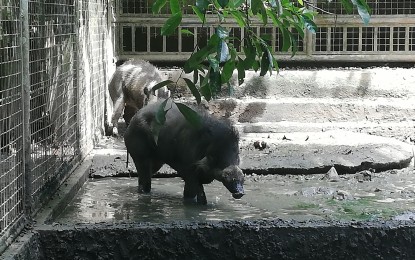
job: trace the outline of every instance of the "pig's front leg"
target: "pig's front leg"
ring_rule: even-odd
[[[185,203],[190,202],[192,203],[195,202],[195,198],[198,204],[205,205],[207,204],[207,201],[203,186],[199,181],[196,176],[188,176],[184,178],[185,183],[184,187],[184,191],[183,195]]]
[[[143,160],[137,161],[133,159],[137,170],[138,176],[138,192],[141,193],[150,193],[151,189],[151,184],[152,168],[152,164],[151,160]]]

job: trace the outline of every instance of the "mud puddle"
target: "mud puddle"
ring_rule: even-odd
[[[179,178],[153,178],[152,194],[137,194],[137,178],[117,178],[91,179],[84,185],[75,198],[54,222],[59,223],[87,223],[127,221],[161,223],[176,221],[201,221],[257,219],[278,218],[288,220],[294,219],[299,221],[324,219],[329,220],[369,220],[410,219],[414,218],[415,173],[412,167],[400,170],[395,170],[371,174],[371,180],[358,178],[359,175],[341,175],[338,181],[334,182],[326,179],[324,174],[308,175],[275,175],[261,176],[255,175],[247,176],[245,184],[246,195],[239,200],[235,200],[222,184],[216,181],[205,186],[208,202],[207,206],[184,204],[182,200],[183,181]]]

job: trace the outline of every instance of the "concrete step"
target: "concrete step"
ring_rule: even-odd
[[[228,100],[224,99],[215,101],[220,103],[218,107],[222,111],[223,115],[227,115],[236,122],[243,123],[272,122],[302,122],[313,123],[336,122],[357,122],[362,121],[375,122],[392,121],[396,122],[407,121],[415,121],[415,99],[399,99],[395,98],[362,100],[364,99],[321,99],[299,98],[259,99],[250,99],[239,100],[238,99]],[[230,105],[233,101],[234,105]]]

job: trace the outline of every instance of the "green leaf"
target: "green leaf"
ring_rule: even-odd
[[[197,69],[198,65],[202,63],[209,54],[208,49],[205,47],[192,54],[189,59],[185,62],[183,69],[184,69],[185,73],[189,73]]]
[[[260,8],[260,16],[264,25],[266,25],[268,21],[268,18],[266,10],[264,5],[262,4]]]
[[[260,65],[259,61],[254,60],[256,61],[252,64],[252,68],[256,73],[260,67]]]
[[[196,0],[196,6],[200,11],[200,12],[204,13],[208,7],[210,2],[208,1],[210,0]]]
[[[282,27],[279,27],[282,33],[283,37],[283,45],[281,51],[285,52],[288,51],[291,46],[291,32],[288,30],[287,30],[285,26],[280,26]]]
[[[167,1],[168,0],[156,0],[152,6],[152,13],[154,14],[158,14],[160,11],[165,5]]]
[[[209,86],[209,72],[207,76],[206,74],[206,77],[202,76],[200,76],[201,87],[200,88],[200,92],[204,98],[208,101],[210,101],[212,96],[211,90]]]
[[[192,54],[190,58],[186,61],[184,65],[184,69],[185,73],[189,73],[199,68],[201,63],[209,56],[209,54],[213,53],[217,51],[217,46],[219,41],[219,37],[215,34],[209,39],[208,45],[204,47],[195,53]]]
[[[210,88],[208,84],[203,85],[200,89],[200,91],[203,96],[208,101],[210,101],[212,97],[212,93]]]
[[[314,33],[316,33],[317,29],[317,25],[315,24],[313,20],[311,20],[308,16],[304,15],[300,16],[302,17],[306,28],[311,32]]]
[[[345,9],[347,14],[351,14],[353,11],[353,5],[351,1],[352,0],[341,0],[343,8]]]
[[[164,125],[164,124],[166,120],[165,114],[166,116],[167,111],[165,111],[165,107],[167,103],[168,99],[165,99],[160,105],[157,110],[155,117],[157,124]]]
[[[191,31],[187,29],[182,29],[180,30],[182,35],[190,36],[194,36],[194,33]]]
[[[278,7],[277,1],[280,2],[277,0],[269,0],[269,3],[272,8],[274,8]]]
[[[218,0],[219,5],[223,8],[224,8],[228,5],[229,1],[230,0]]]
[[[304,6],[303,0],[298,0],[298,3],[302,6]]]
[[[173,34],[180,24],[182,19],[182,15],[179,11],[178,13],[173,14],[165,23],[161,29],[161,34],[164,35],[168,35],[166,36]]]
[[[295,32],[299,34],[300,38],[304,39],[304,37],[305,33],[302,27],[298,24],[294,24],[295,30]]]
[[[221,73],[218,71],[213,71],[212,69],[209,75],[209,86],[214,97],[217,93],[221,91],[222,82],[221,81]]]
[[[237,68],[238,72],[238,84],[240,85],[244,82],[245,76],[245,70],[244,61],[240,58],[238,58]]]
[[[175,103],[177,107],[182,114],[185,118],[192,126],[196,127],[200,127],[202,122],[201,118],[199,114],[189,107],[181,103]]]
[[[180,7],[179,0],[169,0],[170,8],[172,14],[181,13],[181,9]]]
[[[194,12],[198,17],[199,19],[203,24],[206,23],[206,16],[204,15],[204,11],[202,11],[196,6],[192,6],[192,8]]]
[[[225,28],[221,26],[218,26],[216,29],[216,34],[221,40],[226,39],[229,35],[229,31]]]
[[[174,83],[174,82],[170,80],[166,80],[164,81],[163,81],[157,84],[152,87],[152,92],[154,93],[156,90],[168,85]]]
[[[231,14],[234,18],[240,27],[245,27],[247,25],[246,20],[243,16],[241,12],[239,11],[232,11],[230,12]]]
[[[239,7],[244,3],[245,3],[245,0],[232,0],[231,2],[230,0],[229,7],[231,8],[235,8],[235,9]]]
[[[234,60],[230,60],[226,62],[222,70],[222,82],[229,82],[233,74],[233,72],[235,68],[235,62]]]
[[[244,65],[245,69],[251,69],[255,61],[256,53],[256,49],[254,45],[253,46],[251,42],[249,39],[245,39],[245,45],[243,48],[245,56]]]
[[[195,98],[196,98],[197,104],[200,104],[201,100],[201,96],[199,91],[196,86],[191,80],[187,78],[183,78],[185,81],[188,87]]]
[[[257,15],[260,10],[261,10],[261,5],[263,8],[263,4],[262,0],[251,0],[251,10],[253,14],[253,15]]]
[[[196,68],[193,72],[193,82],[196,83],[198,82],[199,74],[198,70]]]
[[[297,40],[293,37],[291,38],[292,42],[292,53],[291,57],[293,57],[296,53],[298,50],[298,45]]]
[[[359,15],[360,15],[363,21],[366,25],[369,23],[370,19],[370,15],[369,13],[370,9],[365,0],[351,0],[353,4],[357,7]]]
[[[208,58],[210,69],[209,71],[213,70],[214,71],[218,71],[220,66],[219,61],[216,57],[212,56],[209,56]]]
[[[226,42],[222,40],[219,44],[218,47],[218,53],[219,63],[222,63],[227,61],[228,59],[229,61],[230,56],[229,52],[229,48]]]
[[[261,59],[261,67],[260,76],[262,76],[266,75],[269,69],[270,65],[270,61],[268,55],[269,54],[265,51],[264,50],[263,55]]]

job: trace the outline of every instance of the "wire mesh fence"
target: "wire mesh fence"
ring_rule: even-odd
[[[75,70],[74,66],[75,54],[74,50],[75,38],[75,2],[71,0],[60,0],[56,1],[44,0],[29,1],[30,53],[30,81],[31,85],[30,116],[31,143],[32,179],[31,189],[34,205],[38,204],[41,195],[50,183],[60,179],[57,175],[66,173],[76,160],[77,151],[76,116],[76,87],[74,79]]]
[[[79,0],[79,5],[78,9],[79,17],[78,46],[79,60],[77,61],[78,71],[77,75],[79,83],[82,87],[79,94],[79,118],[88,120],[79,120],[80,139],[79,140],[82,153],[91,149],[103,131],[105,95],[106,83],[107,78],[108,48],[112,51],[112,47],[107,45],[107,41],[110,35],[107,17],[108,4],[108,0]]]
[[[112,47],[107,45],[110,36],[107,16],[108,0],[0,0],[0,152],[0,253],[22,228],[35,214],[87,153],[93,148],[96,135],[103,132],[105,99],[105,91],[107,82],[108,56],[112,56]]]
[[[367,3],[371,10],[371,15],[396,15],[415,14],[415,0],[366,0]],[[334,0],[330,1],[326,0],[317,0],[316,6],[321,9],[334,14],[347,14],[346,10],[342,6],[342,0]],[[353,14],[357,14],[357,10],[354,10]]]
[[[21,59],[20,34],[20,14],[19,1],[10,1],[0,0],[0,4],[2,7],[0,14],[0,117],[0,138],[1,142],[0,149],[0,235],[2,234],[14,224],[23,216],[24,212],[23,206],[24,200],[24,182],[23,157],[23,118],[22,103]]]

